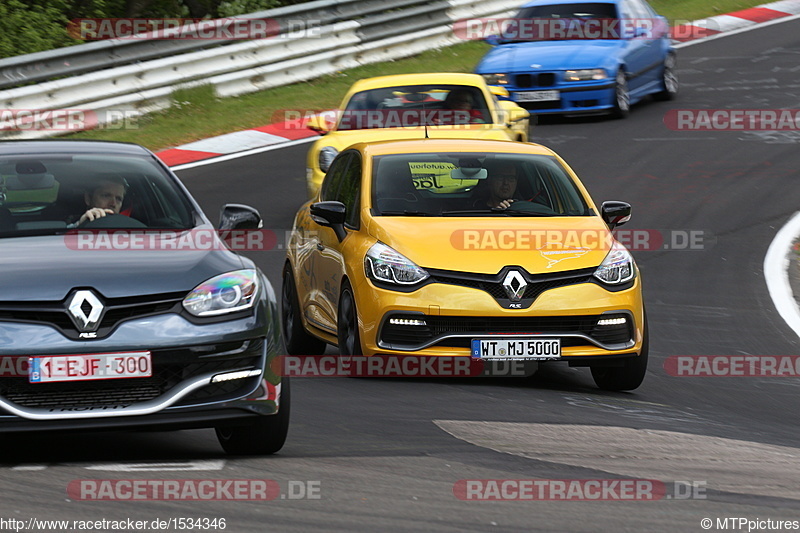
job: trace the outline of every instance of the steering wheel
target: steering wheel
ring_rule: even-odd
[[[148,226],[136,219],[124,215],[116,214],[110,214],[103,217],[90,221],[85,222],[79,226],[82,229],[126,229],[147,228]]]
[[[557,214],[556,211],[549,207],[540,203],[523,200],[517,200],[512,203],[508,210],[511,210],[526,213],[553,215]]]

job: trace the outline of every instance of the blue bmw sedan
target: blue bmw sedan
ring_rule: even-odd
[[[621,118],[629,114],[630,106],[648,95],[667,101],[677,95],[676,52],[671,43],[667,20],[657,14],[645,0],[569,1],[536,0],[523,6],[515,18],[495,22],[493,28],[499,30],[485,39],[495,47],[479,62],[475,71],[486,79],[487,83],[508,89],[511,98],[521,106],[538,114],[576,114],[605,112]]]
[[[218,230],[257,231],[262,221],[256,210],[236,203],[223,206],[219,230],[214,228],[176,176],[148,150],[133,144],[81,141],[21,141],[0,143],[0,367],[0,432],[134,428],[172,429],[213,427],[224,450],[237,454],[271,454],[283,447],[289,424],[289,383],[272,372],[272,362],[283,352],[276,298],[268,280],[251,260],[232,251]]]

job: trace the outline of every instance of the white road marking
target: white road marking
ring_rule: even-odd
[[[109,463],[86,466],[86,470],[93,470],[123,472],[186,471],[211,471],[222,470],[225,464],[225,460],[200,460],[198,461],[185,461],[132,463]]]
[[[800,212],[797,212],[777,233],[769,247],[764,262],[764,276],[768,290],[774,304],[780,315],[795,333],[800,337],[800,313],[790,286],[787,269],[789,265],[790,246],[795,236],[800,233]]]

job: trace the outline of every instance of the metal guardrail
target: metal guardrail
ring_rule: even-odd
[[[101,125],[108,110],[140,114],[170,107],[172,92],[177,88],[211,84],[219,96],[231,96],[310,79],[347,68],[416,54],[428,49],[455,44],[458,40],[453,33],[453,22],[466,17],[502,16],[513,13],[520,4],[519,0],[326,0],[317,1],[250,14],[243,18],[275,19],[285,27],[289,22],[302,21],[319,25],[317,34],[295,36],[283,33],[273,38],[247,41],[150,40],[130,39],[104,41],[0,60],[0,92],[0,109],[80,109],[94,111]],[[0,128],[0,138],[36,138],[58,133],[29,127],[21,131]]]

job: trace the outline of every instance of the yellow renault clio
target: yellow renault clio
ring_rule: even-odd
[[[397,139],[416,139],[423,136],[423,130],[431,137],[490,139],[527,141],[529,130],[529,112],[510,100],[497,98],[509,96],[504,88],[489,86],[480,75],[464,73],[415,73],[377,77],[359,80],[349,89],[335,115],[335,123],[329,125],[324,114],[309,121],[308,126],[322,135],[310,148],[307,155],[307,186],[309,198],[314,197],[337,152],[355,143]]]
[[[588,366],[598,387],[610,390],[631,390],[640,386],[647,369],[648,337],[640,274],[631,254],[613,238],[610,230],[628,221],[631,207],[625,202],[605,202],[598,209],[575,174],[557,154],[537,144],[487,140],[424,139],[362,143],[351,146],[335,158],[316,197],[302,206],[296,216],[284,270],[282,297],[284,335],[289,355],[323,354],[326,344],[338,345],[342,355],[460,356],[488,361],[566,361],[572,366]]]

